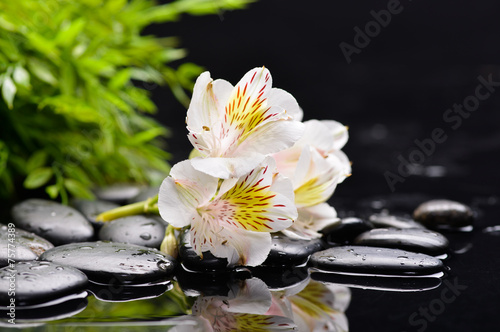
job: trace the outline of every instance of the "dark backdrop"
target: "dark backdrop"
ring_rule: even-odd
[[[455,302],[447,305],[444,311],[426,327],[409,323],[409,315],[440,297],[443,288],[421,293],[397,293],[354,290],[348,317],[352,331],[485,331],[497,329],[495,316],[500,308],[498,253],[500,238],[481,232],[485,227],[497,224],[500,217],[498,199],[500,136],[500,88],[493,82],[500,82],[500,1],[426,1],[422,0],[382,1],[325,1],[263,0],[253,4],[246,10],[220,13],[209,17],[184,16],[180,22],[151,28],[155,34],[180,36],[184,47],[190,51],[186,60],[204,66],[216,78],[223,78],[235,84],[250,68],[264,65],[270,69],[276,87],[283,88],[294,95],[303,109],[306,119],[334,119],[350,126],[350,139],[344,150],[353,162],[353,175],[339,186],[331,203],[344,215],[385,207],[409,214],[421,200],[437,197],[456,199],[473,206],[478,216],[475,231],[462,237],[465,254],[453,254],[447,263],[451,268],[450,276],[456,276],[469,287]],[[169,150],[174,153],[174,162],[187,158],[190,149],[185,130],[185,110],[166,90],[154,89],[154,97],[160,108],[159,119],[173,130],[174,136],[169,141]],[[492,81],[493,85],[478,88],[483,99],[475,106],[476,90],[482,81],[479,77]],[[465,102],[471,103],[463,116],[447,111]],[[434,130],[441,130],[441,140],[431,149],[429,141]],[[353,47],[359,45],[348,61],[340,46]],[[415,141],[425,142],[432,151],[426,155]],[[415,162],[410,172],[400,164],[412,158]],[[355,35],[369,27],[369,40]],[[375,16],[382,17],[384,26],[375,24]],[[387,13],[380,10],[392,10],[390,22]],[[392,176],[392,188],[388,183],[387,176]]]

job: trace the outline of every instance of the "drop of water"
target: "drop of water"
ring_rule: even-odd
[[[147,233],[142,233],[140,236],[141,239],[146,240],[150,240],[151,238],[151,234]]]
[[[406,256],[399,256],[396,258],[401,259],[408,259],[408,257]]]
[[[167,270],[170,266],[170,263],[168,262],[163,261],[159,261],[157,264],[158,267],[163,270]]]
[[[61,266],[56,266],[56,268],[54,269],[61,271],[65,269]]]
[[[83,247],[79,247],[79,249],[88,250],[90,250],[94,248],[90,246],[81,246]]]

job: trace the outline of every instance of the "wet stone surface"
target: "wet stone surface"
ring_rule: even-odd
[[[271,250],[266,260],[262,265],[273,266],[298,266],[306,263],[312,254],[322,249],[322,245],[321,240],[318,239],[312,240],[292,239],[278,233],[272,235],[272,245]]]
[[[105,187],[98,188],[94,190],[94,193],[99,200],[103,200],[120,204],[125,203],[140,193],[142,187],[135,184],[128,184],[125,183],[121,184],[116,184]]]
[[[86,242],[80,243],[68,244],[51,249],[40,256],[40,260],[50,261],[60,264],[64,264],[75,267],[85,273],[90,280],[100,283],[109,284],[141,284],[170,278],[175,268],[175,262],[173,258],[162,253],[158,250],[145,247],[128,244],[104,242]]]
[[[447,200],[432,200],[421,204],[414,210],[413,217],[420,222],[430,228],[444,228],[448,227],[457,228],[469,226],[473,224],[474,217],[473,212],[470,207],[458,202]]]
[[[99,240],[134,244],[154,248],[159,248],[164,237],[166,228],[165,223],[155,219],[140,215],[116,219],[112,221],[104,223],[98,234]]]
[[[120,205],[106,201],[100,200],[89,200],[80,199],[72,201],[72,204],[77,210],[83,214],[85,218],[95,226],[102,226],[103,222],[97,222],[96,218],[100,213],[119,207]]]
[[[357,246],[343,246],[339,247],[335,247],[313,254],[309,262],[309,266],[325,271],[382,275],[427,275],[443,271],[444,265],[439,259],[423,254],[410,252],[397,249]]]
[[[14,244],[16,250],[10,250],[16,255],[13,257],[9,257],[16,262],[34,260],[45,251],[54,247],[51,243],[43,238],[36,235],[36,234],[25,231],[19,228],[15,228],[15,236],[9,237],[8,234],[9,234],[7,225],[0,224],[0,267],[7,266],[8,262],[9,244],[11,244],[10,249]]]
[[[185,230],[180,234],[179,257],[183,266],[190,271],[197,271],[201,272],[206,271],[223,271],[228,269],[228,262],[226,258],[220,258],[216,257],[210,252],[203,252],[203,259],[195,252],[190,243],[190,237],[189,230]]]
[[[94,234],[94,230],[92,226],[81,213],[74,208],[50,201],[41,199],[29,199],[15,205],[12,210],[12,216],[17,226],[27,231],[32,232],[46,239],[55,245],[77,242],[87,241],[93,238]]]
[[[321,232],[324,234],[323,239],[329,244],[346,244],[350,243],[360,234],[370,230],[375,227],[370,222],[354,217],[348,217],[346,218],[342,218],[340,222],[330,227],[325,228]]]
[[[389,248],[397,248],[432,255],[440,255],[446,252],[449,244],[448,240],[442,234],[424,229],[405,229],[383,228],[379,228],[364,233],[360,235],[355,239],[354,244],[362,246],[369,246]]]
[[[369,217],[369,221],[376,227],[383,228],[387,227],[388,228],[396,228],[400,229],[413,228],[425,228],[423,225],[419,223],[412,219],[400,216],[391,215],[386,212],[381,212],[383,213],[373,214]]]
[[[88,280],[85,274],[74,268],[55,263],[47,262],[34,261],[32,262],[22,262],[15,264],[15,302],[17,306],[37,304],[45,302],[68,295],[78,293],[84,290],[87,284]],[[8,293],[9,287],[13,271],[7,267],[5,267],[0,270],[0,305],[4,306],[8,304],[10,300]]]

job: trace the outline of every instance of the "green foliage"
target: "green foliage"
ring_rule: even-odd
[[[160,5],[151,0],[17,0],[0,1],[0,199],[11,197],[20,182],[28,189],[44,188],[49,196],[67,201],[68,193],[80,197],[92,197],[91,187],[118,182],[155,183],[169,172],[168,156],[161,141],[169,132],[146,114],[157,111],[150,97],[151,87],[166,85],[183,104],[189,101],[185,91],[192,88],[194,79],[201,71],[201,67],[186,62],[175,69],[167,64],[185,56],[185,51],[177,47],[177,39],[142,35],[144,28],[151,24],[177,20],[184,13],[196,15],[215,14],[224,10],[241,8],[251,0],[178,0]]]

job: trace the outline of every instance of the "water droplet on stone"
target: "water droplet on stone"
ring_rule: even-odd
[[[146,240],[150,240],[151,238],[151,234],[147,233],[142,233],[140,236],[141,239]]]

